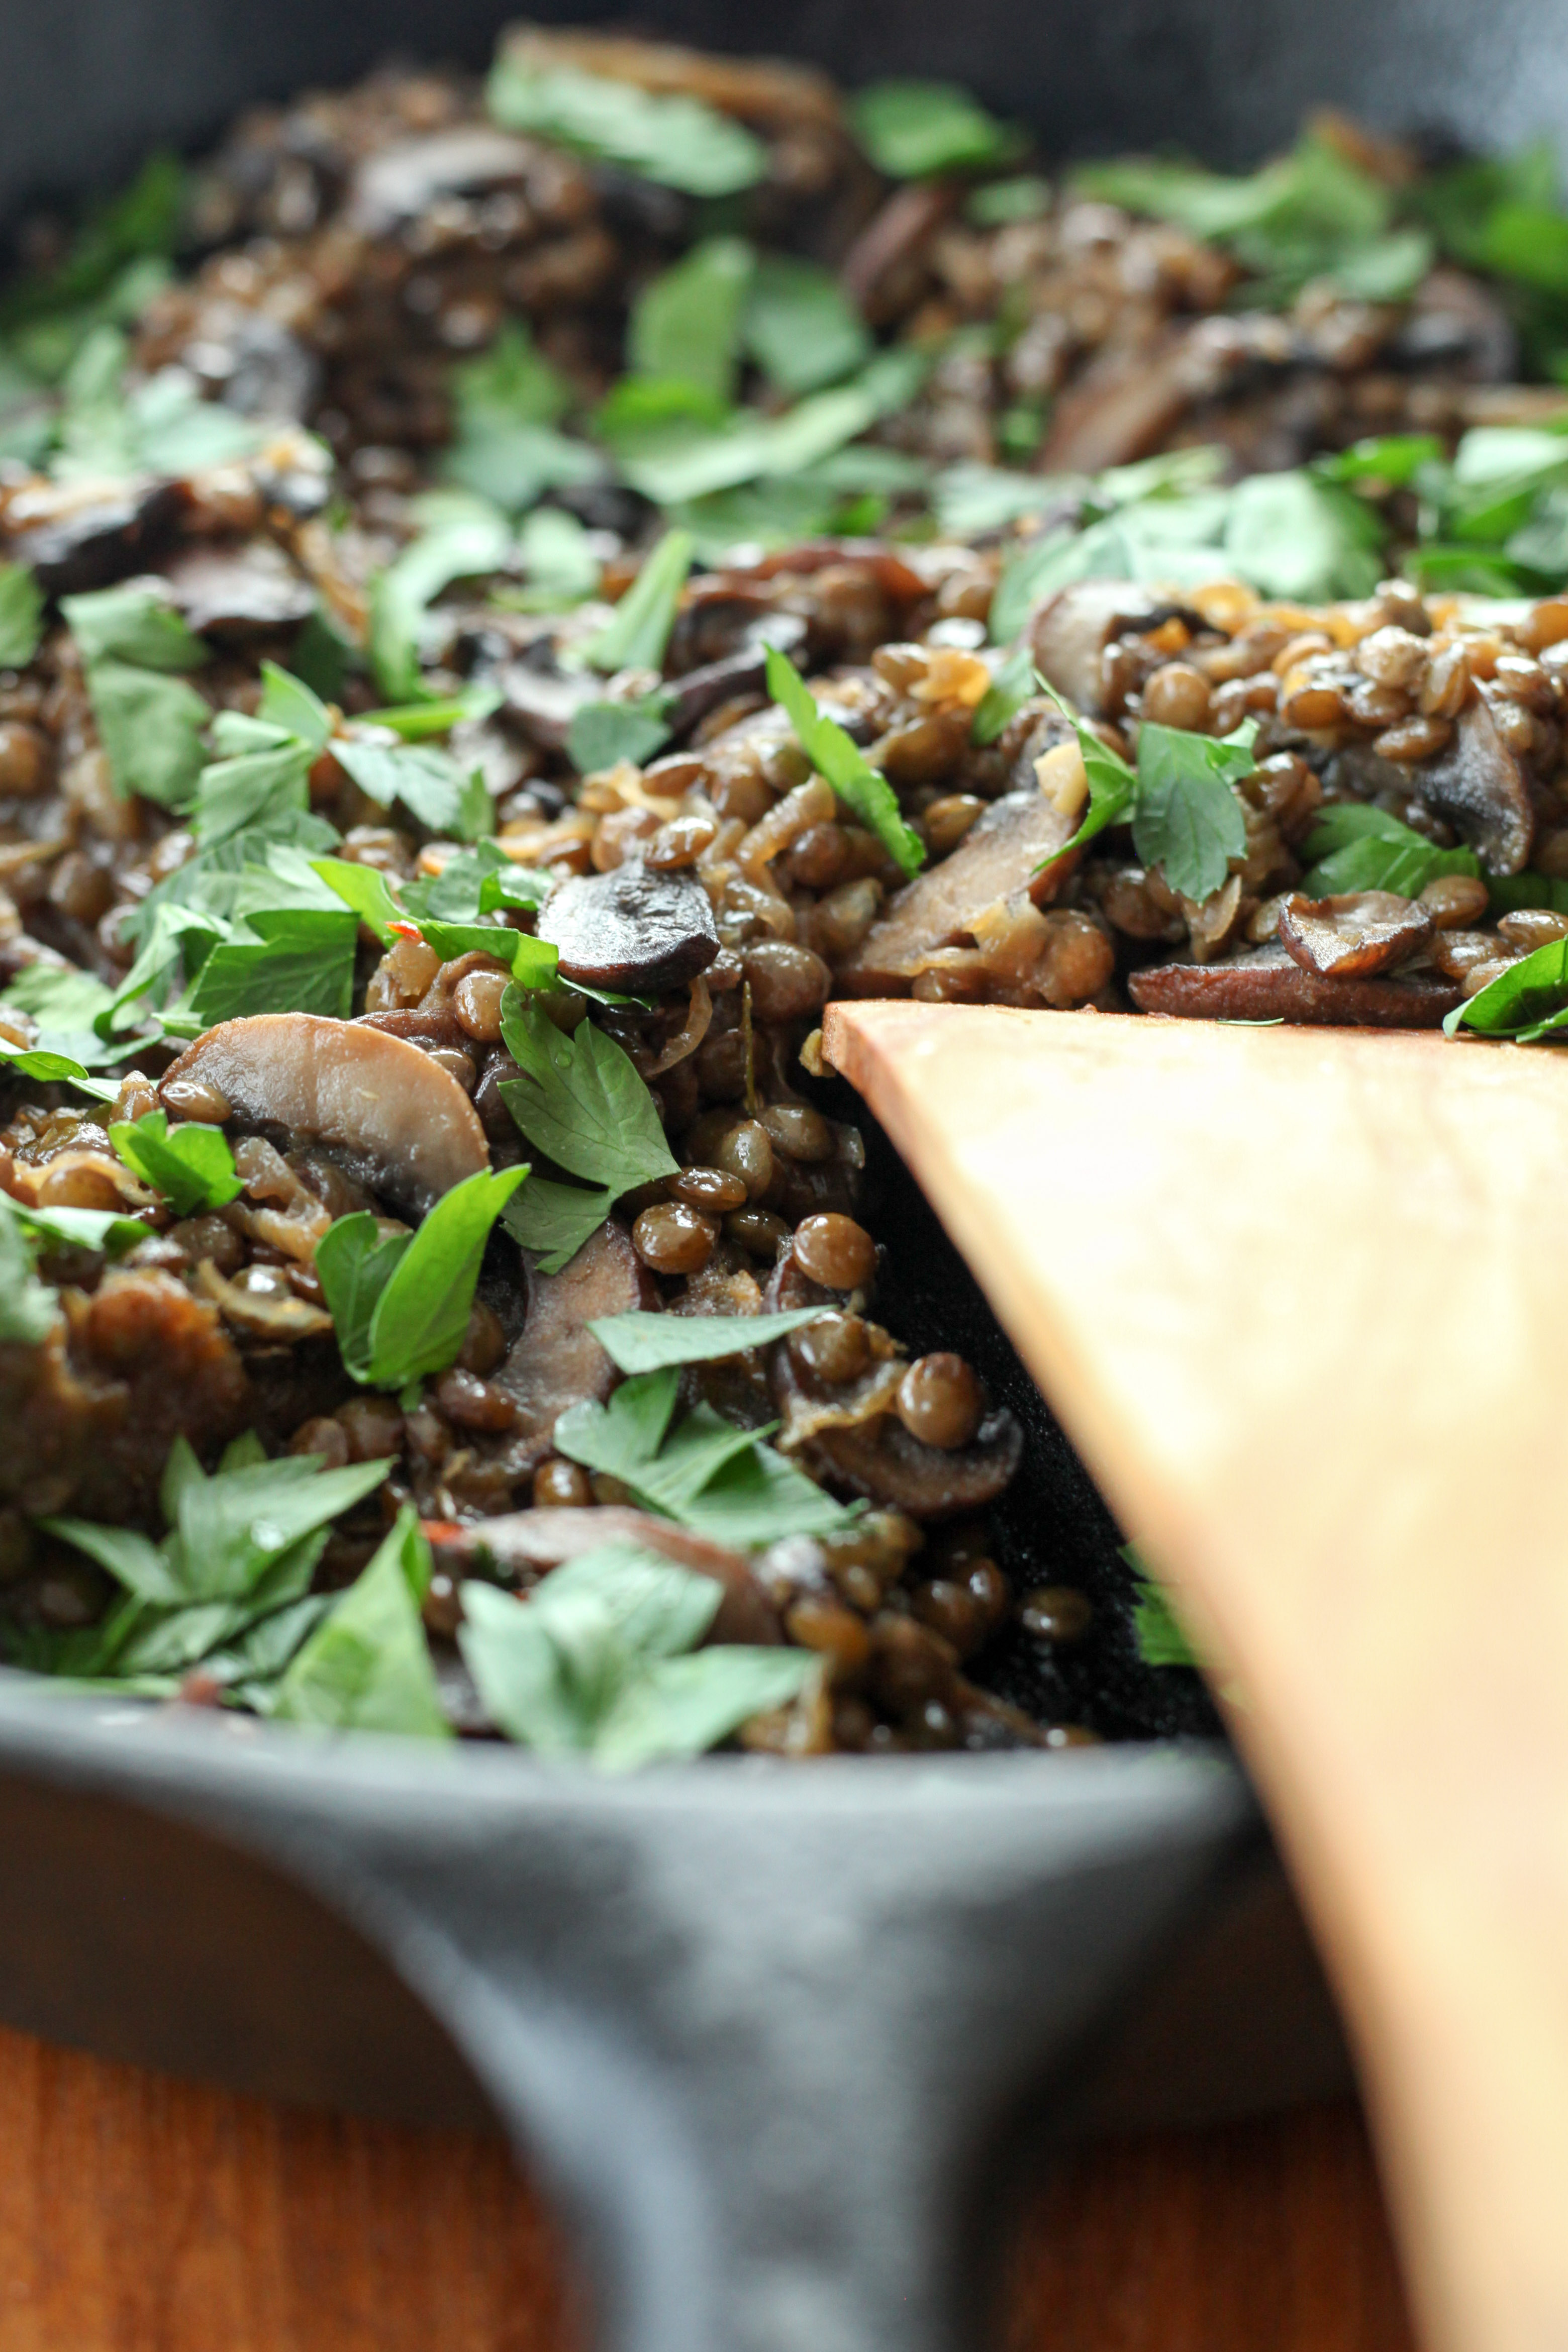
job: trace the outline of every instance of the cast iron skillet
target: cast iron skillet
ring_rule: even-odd
[[[721,1759],[609,1783],[495,1748],[443,1754],[367,1739],[332,1747],[234,1719],[155,1717],[0,1675],[0,2014],[39,2033],[258,2090],[454,2121],[493,2111],[560,2196],[576,2232],[601,2346],[625,2352],[952,2352],[983,2337],[981,2262],[994,2235],[1005,2162],[1026,2142],[1076,2125],[1196,2118],[1314,2094],[1344,2078],[1331,2012],[1249,1796],[1194,1686],[1138,1677],[1114,1604],[1118,1568],[1104,1511],[957,1266],[897,1177],[879,1229],[896,1234],[889,1312],[911,1339],[962,1336],[996,1390],[1027,1411],[1035,1444],[1006,1540],[1039,1576],[1089,1583],[1103,1631],[1069,1679],[1028,1689],[1024,1658],[1003,1662],[1021,1695],[1152,1741],[1061,1755],[782,1766]],[[1554,0],[1327,0],[1308,16],[1294,0],[968,1],[844,0],[666,0],[639,13],[649,28],[710,46],[813,56],[851,82],[894,71],[957,75],[1008,112],[1031,117],[1052,153],[1180,142],[1218,162],[1244,162],[1287,137],[1315,102],[1502,146],[1555,128],[1568,102],[1567,11]],[[29,194],[111,180],[159,139],[199,142],[247,101],[354,76],[389,50],[481,60],[508,10],[492,0],[0,0],[0,212]]]

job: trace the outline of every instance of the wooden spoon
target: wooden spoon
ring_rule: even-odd
[[[1316,1926],[1357,2043],[1419,2319],[1433,2352],[1562,2352],[1568,2344],[1568,1068],[1559,1056],[1415,1034],[1236,1026],[900,1003],[833,1005],[824,1025],[826,1055],[859,1088],[921,1181],[1130,1534],[1147,1550],[1230,1695],[1230,1716]]]

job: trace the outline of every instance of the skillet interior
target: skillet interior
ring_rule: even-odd
[[[113,1779],[95,1733],[74,1765],[69,1713],[40,1733],[37,1700],[0,1677],[0,1804],[10,1898],[0,1914],[0,2009],[22,2024],[109,2051],[282,2093],[454,2119],[482,2109],[473,2074],[370,1948],[288,1883],[288,1840],[247,1838],[273,1851],[268,1865],[238,1864],[205,1827],[169,1826],[153,1814],[190,1814],[205,1773],[199,1746],[139,1786],[144,1810],[104,1796]],[[710,46],[805,53],[851,81],[897,70],[953,74],[1037,125],[1050,153],[1180,141],[1218,163],[1248,160],[1289,135],[1304,109],[1331,100],[1389,124],[1435,126],[1504,147],[1553,124],[1568,104],[1568,62],[1554,0],[1499,0],[1484,14],[1458,0],[1407,0],[1372,10],[1336,0],[1307,17],[1284,0],[1110,0],[1093,12],[982,0],[958,14],[925,0],[885,0],[855,9],[761,0],[743,19],[714,0],[668,0],[638,12],[648,28]],[[66,191],[121,174],[153,141],[199,142],[246,100],[354,76],[392,47],[480,59],[510,10],[483,0],[391,0],[340,11],[288,0],[259,9],[231,0],[55,0],[49,10],[0,5],[0,211],[35,190]],[[1277,1873],[1238,1816],[1228,1863],[1190,1907],[1187,1959],[1161,1966],[1163,2001],[1141,2005],[1142,2041],[1106,2041],[1081,2110],[1121,2121],[1230,2110],[1329,2086],[1342,2067],[1323,1996]],[[889,1305],[912,1339],[953,1334],[1031,1425],[1033,1468],[1010,1504],[1009,1548],[1109,1600],[1126,1591],[1107,1514],[948,1250],[933,1250],[931,1221],[895,1164],[884,1170],[893,1246]],[[1211,1729],[1207,1703],[1185,1676],[1152,1683],[1135,1671],[1124,1619],[1107,1608],[1096,1638],[1064,1673],[1061,1701],[1103,1730],[1149,1736]],[[1056,1694],[1018,1657],[1015,1695],[1047,1706]],[[1043,1768],[1023,1758],[985,1768],[995,1790]],[[256,1804],[265,1813],[268,1740],[257,1741]],[[619,12],[585,3],[540,15],[604,20]],[[443,1792],[462,1811],[461,1771]]]

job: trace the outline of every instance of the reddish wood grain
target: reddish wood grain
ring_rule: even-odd
[[[542,2202],[516,2174],[500,2140],[310,2115],[105,2064],[0,2032],[0,2352],[584,2352],[555,2229]],[[1004,2352],[1408,2352],[1409,2340],[1378,2192],[1358,2117],[1331,2108],[1204,2135],[1162,2137],[1099,2148],[1068,2160],[1028,2203],[1009,2274]]]

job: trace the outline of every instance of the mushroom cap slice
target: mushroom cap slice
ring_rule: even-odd
[[[1063,814],[1042,792],[1030,790],[1006,793],[989,806],[952,854],[900,887],[838,974],[838,992],[850,996],[905,995],[931,953],[972,936],[973,922],[990,908],[1023,889],[1039,904],[1052,899],[1068,869],[1048,865],[1077,831],[1079,817]]]
[[[537,937],[557,946],[561,976],[568,981],[629,992],[657,993],[695,979],[719,954],[720,942],[708,894],[693,875],[656,871],[634,857],[607,872],[572,877],[559,885],[542,908],[536,923]]]
[[[226,1099],[233,1118],[248,1126],[279,1128],[344,1153],[376,1192],[421,1214],[457,1183],[489,1166],[488,1140],[473,1105],[454,1078],[417,1045],[374,1028],[314,1014],[292,1013],[240,1018],[219,1025],[194,1043],[163,1076],[163,1090],[180,1080],[196,1080]]]
[[[1150,630],[1178,609],[1129,582],[1095,579],[1073,582],[1048,597],[1034,611],[1026,632],[1035,664],[1048,684],[1086,717],[1102,717],[1102,657],[1107,646],[1126,630]]]
[[[1295,962],[1307,971],[1328,979],[1363,978],[1386,971],[1408,956],[1430,937],[1435,925],[1429,908],[1414,900],[1381,889],[1334,895],[1315,902],[1299,891],[1288,898],[1279,915],[1279,940]]]
[[[1207,965],[1175,963],[1146,967],[1133,973],[1128,982],[1129,994],[1139,1012],[1188,1018],[1402,1028],[1436,1028],[1462,996],[1458,985],[1432,971],[1329,979],[1298,963],[1281,944],[1271,944],[1248,956]]]
[[[1479,852],[1484,865],[1494,874],[1510,875],[1521,871],[1528,863],[1534,837],[1535,817],[1528,780],[1521,762],[1504,742],[1486,701],[1479,700],[1460,713],[1450,743],[1441,754],[1409,772],[1416,793],[1425,805],[1447,821]]]
[[[553,1431],[560,1414],[576,1403],[607,1399],[619,1376],[610,1356],[586,1327],[590,1321],[649,1307],[656,1301],[653,1287],[625,1227],[611,1219],[593,1234],[558,1274],[542,1275],[527,1252],[529,1302],[522,1333],[492,1379],[517,1404],[517,1423],[506,1447],[506,1467],[515,1476],[533,1469],[553,1451]]]

